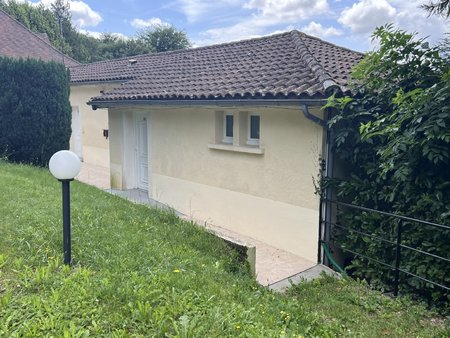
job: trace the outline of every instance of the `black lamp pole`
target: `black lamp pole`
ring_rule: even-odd
[[[53,176],[59,180],[62,184],[62,199],[63,233],[64,264],[69,265],[71,264],[71,250],[70,207],[70,181],[79,174],[81,167],[81,163],[79,157],[73,152],[66,150],[60,150],[52,155],[49,161],[49,169]]]
[[[64,264],[70,265],[71,261],[71,237],[70,214],[70,182],[74,179],[66,179],[60,180],[62,183],[62,201],[63,223],[63,240],[64,260]]]

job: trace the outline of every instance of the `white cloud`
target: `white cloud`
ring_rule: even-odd
[[[79,32],[95,38],[100,39],[105,34],[104,32],[90,31],[91,30],[78,29]],[[125,40],[129,39],[130,38],[121,33],[109,33],[107,34],[111,34],[111,35],[119,38]]]
[[[72,22],[78,27],[93,27],[98,25],[103,19],[99,13],[92,10],[89,5],[88,5],[82,1],[70,1],[70,11],[72,15]]]
[[[392,21],[396,17],[397,11],[390,3],[385,0],[364,0],[354,3],[352,7],[344,9],[339,18],[338,22],[350,28],[355,34],[363,34],[372,32],[376,27]]]
[[[162,25],[167,26],[171,25],[169,23],[165,22],[159,18],[155,17],[152,17],[152,18],[145,20],[137,18],[133,19],[130,23],[132,27],[139,29],[142,29],[150,27],[157,25]]]
[[[410,33],[417,32],[419,37],[430,37],[429,42],[436,43],[448,29],[444,19],[437,16],[432,16],[428,17],[428,13],[419,7],[423,4],[423,0],[361,0],[344,9],[339,17],[338,22],[352,31],[353,35],[353,39],[364,41],[367,47],[375,47],[370,41],[369,37],[375,28],[390,23],[394,24],[395,28],[401,29]]]
[[[340,36],[344,33],[342,31],[334,27],[324,27],[322,24],[311,21],[308,25],[301,28],[300,30],[305,33],[313,36],[321,38],[325,38],[335,36]]]
[[[179,5],[181,10],[186,16],[189,22],[194,22],[210,9],[213,5],[211,1],[193,0],[179,0]]]
[[[243,22],[237,25],[226,27],[221,28],[209,29],[201,33],[200,32],[201,39],[194,42],[199,46],[215,44],[225,42],[242,40],[243,39],[258,37],[262,35],[258,33],[259,29],[251,24]]]
[[[176,3],[178,8],[187,18],[188,22],[192,23],[198,21],[204,17],[208,17],[212,13],[219,13],[223,14],[230,10],[230,8],[235,7],[242,7],[242,0],[181,0],[177,0]]]
[[[93,27],[98,25],[103,19],[101,15],[97,12],[93,10],[89,5],[82,1],[68,1],[70,7],[70,11],[72,18],[72,22],[75,26],[79,28],[88,27]],[[29,2],[33,5],[38,5],[42,4],[45,8],[50,8],[54,0],[42,0],[35,2]]]
[[[177,0],[176,3],[179,9],[186,17],[190,23],[203,20],[209,20],[213,17],[219,20],[231,13],[239,13],[239,15],[244,16],[242,21],[256,18],[260,22],[269,25],[273,25],[279,23],[285,24],[300,20],[306,19],[314,15],[319,15],[327,11],[329,8],[327,0],[249,0],[245,1],[239,0],[218,0],[214,1],[208,0]],[[221,14],[222,18],[217,17],[217,13]]]
[[[242,7],[248,10],[252,10],[252,15],[241,17],[240,21],[230,26],[209,29],[201,33],[201,39],[195,44],[204,45],[229,41],[234,41],[243,39],[256,37],[267,34],[267,30],[275,26],[279,32],[279,26],[287,27],[300,21],[316,15],[320,15],[327,12],[329,8],[327,0],[249,0]],[[328,30],[328,34],[332,34],[332,30]]]
[[[78,29],[78,32],[98,39],[101,38],[103,33],[102,32],[92,31],[82,29]]]
[[[428,12],[419,7],[423,4],[423,0],[399,1],[392,0],[393,5],[398,7],[398,13],[394,22],[396,26],[409,32],[418,32],[420,37],[430,36],[430,42],[436,42],[443,37],[443,33],[448,32],[448,21],[436,15],[428,16]]]
[[[256,14],[252,15],[260,21],[266,22],[269,24],[288,23],[306,19],[314,15],[318,15],[324,13],[328,10],[328,4],[327,0],[250,0],[242,7],[249,9],[256,10]]]

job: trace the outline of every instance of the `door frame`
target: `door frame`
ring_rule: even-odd
[[[151,165],[150,167],[151,159],[151,149],[150,142],[151,138],[150,129],[150,115],[145,113],[139,112],[134,113],[134,124],[135,146],[135,185],[137,188],[146,191],[150,191],[151,183]],[[143,125],[143,119],[147,122],[145,124],[147,140],[146,145],[147,149],[147,161],[146,165],[147,169],[147,182],[143,182],[140,172],[141,163],[140,160],[141,147],[142,143],[140,138],[141,136],[141,129]]]

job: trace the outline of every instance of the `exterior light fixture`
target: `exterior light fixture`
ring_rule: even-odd
[[[76,154],[67,150],[57,151],[50,159],[49,164],[49,169],[53,176],[62,182],[62,200],[63,222],[63,240],[64,260],[64,264],[70,265],[71,261],[71,242],[70,219],[70,183],[74,178],[80,172],[81,166],[80,160]]]

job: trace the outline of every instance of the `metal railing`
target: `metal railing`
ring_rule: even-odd
[[[393,265],[375,258],[342,246],[333,241],[333,246],[338,248],[353,255],[358,256],[386,267],[390,269],[394,272],[393,291],[394,296],[398,295],[399,288],[400,274],[401,273],[433,285],[447,291],[450,291],[450,287],[411,272],[402,267],[401,263],[403,254],[401,249],[413,251],[421,255],[432,257],[443,262],[450,263],[450,259],[402,243],[402,237],[404,230],[404,222],[415,223],[443,230],[450,230],[450,226],[440,224],[382,211],[328,199],[322,199],[322,203],[329,203],[342,207],[361,211],[362,212],[374,213],[386,217],[398,220],[397,225],[395,240],[391,240],[369,233],[343,225],[338,223],[328,222],[321,218],[321,223],[320,230],[324,224],[324,228],[333,227],[340,229],[343,231],[348,231],[371,239],[372,240],[382,242],[395,247],[395,260]],[[324,240],[320,239],[319,247]]]

